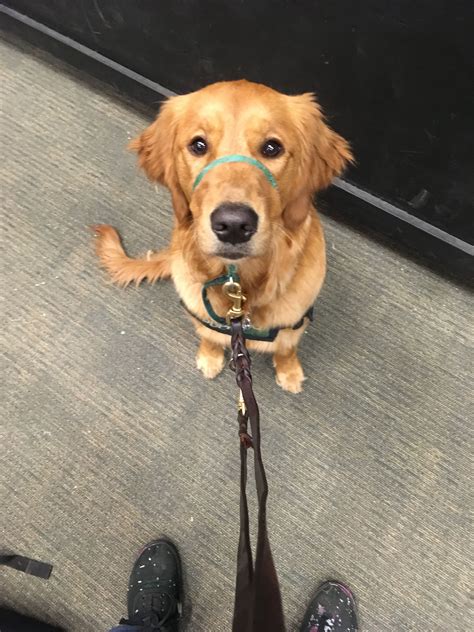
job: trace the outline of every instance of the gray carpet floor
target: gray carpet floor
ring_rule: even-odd
[[[97,266],[87,225],[104,221],[118,227],[131,254],[166,245],[173,221],[168,194],[149,185],[125,147],[129,139],[146,125],[145,117],[28,46],[6,40],[1,46],[3,245],[2,299],[4,316],[0,484],[1,494],[0,542],[3,547],[54,563],[54,573],[48,582],[6,569],[0,570],[0,604],[60,624],[72,632],[104,632],[123,616],[128,572],[138,548],[158,534],[166,533],[181,546],[192,613],[185,629],[198,632],[229,631],[232,612],[238,513],[238,451],[234,413],[235,391],[232,373],[226,371],[214,382],[205,382],[194,366],[196,339],[169,283],[121,290],[111,285]],[[357,232],[325,218],[330,268],[313,325],[300,351],[308,378],[303,395],[284,394],[275,384],[270,357],[255,357],[255,385],[262,412],[264,451],[270,483],[269,522],[289,630],[295,631],[314,587],[325,578],[340,578],[350,585],[357,595],[363,632],[473,630],[468,608],[470,475],[469,386],[472,363],[472,295]]]

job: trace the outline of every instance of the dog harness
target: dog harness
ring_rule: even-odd
[[[214,331],[227,335],[232,335],[232,329],[230,321],[232,318],[232,308],[226,318],[218,315],[215,311],[208,297],[208,289],[211,287],[221,286],[226,289],[239,284],[240,279],[235,265],[229,265],[227,269],[227,273],[204,283],[201,293],[203,303],[210,319],[203,319],[198,316],[181,300],[183,306],[190,315],[206,327]],[[286,329],[297,330],[303,326],[306,318],[312,323],[314,315],[314,306],[311,306],[296,324],[292,325],[276,327],[268,329],[260,329],[253,327],[249,317],[245,316],[242,320],[242,328],[244,332],[245,338],[256,341],[273,342],[276,338],[279,332]]]

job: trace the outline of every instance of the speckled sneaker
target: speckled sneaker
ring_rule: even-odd
[[[307,610],[301,627],[299,632],[357,632],[358,627],[354,597],[349,589],[343,585],[335,581],[328,581],[320,586],[317,590]]]
[[[167,539],[162,538],[149,544],[143,549],[135,563],[130,576],[128,592],[128,620],[120,622],[140,627],[141,632],[178,632],[182,606],[182,576],[180,559],[177,548]]]

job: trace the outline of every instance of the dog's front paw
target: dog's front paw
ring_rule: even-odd
[[[303,391],[303,381],[306,379],[303,372],[301,368],[293,371],[287,372],[281,372],[276,374],[276,381],[279,386],[284,390],[293,393],[299,393]]]
[[[225,361],[224,350],[219,347],[212,347],[204,342],[203,341],[198,351],[196,358],[196,363],[198,368],[207,379],[213,379],[221,372],[224,367]]]
[[[300,393],[303,389],[302,385],[305,378],[304,373],[295,350],[285,355],[277,354],[274,355],[274,363],[276,374],[276,383],[284,390],[293,393]]]

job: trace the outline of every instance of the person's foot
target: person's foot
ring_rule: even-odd
[[[354,597],[349,589],[340,583],[335,581],[328,581],[321,585],[317,590],[307,610],[301,627],[299,632],[357,632],[358,627]]]
[[[168,540],[162,538],[147,545],[141,552],[134,565],[130,576],[128,592],[128,619],[122,623],[140,626],[143,632],[177,632],[182,608],[182,576],[180,559],[177,548]]]

